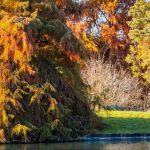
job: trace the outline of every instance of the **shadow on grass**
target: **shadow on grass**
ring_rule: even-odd
[[[112,117],[106,117],[108,118],[103,118],[103,121],[106,125],[103,131],[101,132],[104,133],[150,133],[150,118],[128,118]]]

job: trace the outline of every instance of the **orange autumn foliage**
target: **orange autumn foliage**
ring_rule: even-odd
[[[80,54],[78,53],[70,53],[69,56],[70,61],[79,63],[81,59],[80,56]]]
[[[94,36],[96,37],[92,45],[96,44],[98,51],[109,51],[110,55],[112,55],[119,59],[125,58],[126,55],[129,49],[130,40],[128,35],[129,31],[129,27],[127,23],[131,18],[132,17],[128,16],[128,12],[131,6],[133,6],[136,0],[130,0],[125,1],[119,0],[88,0],[90,1],[85,1],[81,2],[82,13],[74,15],[75,16],[71,15],[67,18],[67,24],[72,30],[75,34],[76,35],[81,37],[82,33],[85,33],[92,34],[93,30],[95,32]],[[84,41],[83,38],[82,41]]]
[[[34,47],[34,42],[32,34],[30,30],[27,31],[27,33],[24,29],[24,28],[26,25],[21,23],[25,21],[23,18],[19,18],[20,20],[20,24],[18,23],[16,23],[18,19],[17,17],[8,17],[8,15],[5,19],[5,17],[0,21],[3,22],[7,17],[7,23],[5,20],[5,26],[1,26],[0,29],[0,46],[3,47],[3,50],[1,51],[0,60],[4,62],[12,61],[13,62],[19,67],[21,67],[23,72],[27,71],[30,75],[31,71],[33,74],[31,67],[29,67],[28,63],[31,59],[31,57],[35,54]]]

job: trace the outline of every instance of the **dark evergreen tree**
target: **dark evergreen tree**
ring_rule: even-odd
[[[85,100],[85,97],[83,91],[83,85],[79,75],[79,67],[82,63],[82,58],[84,53],[84,48],[71,31],[65,24],[65,14],[59,5],[58,1],[48,0],[31,0],[27,1],[23,0],[0,0],[0,128],[1,140],[5,139],[9,141],[17,140],[21,142],[38,141],[44,141],[68,139],[75,137],[84,133],[93,126],[91,121],[90,123],[90,117],[91,115],[89,107]]]

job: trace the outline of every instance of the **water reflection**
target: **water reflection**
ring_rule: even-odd
[[[150,142],[146,142],[132,143],[123,143],[103,144],[96,142],[86,142],[82,143],[72,143],[54,144],[39,144],[21,145],[0,145],[0,150],[150,150]]]

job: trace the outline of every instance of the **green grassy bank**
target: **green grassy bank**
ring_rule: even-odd
[[[100,133],[150,133],[150,112],[144,112],[126,111],[116,111],[101,110],[96,112],[97,115],[103,117],[103,122],[106,124],[104,130]]]

